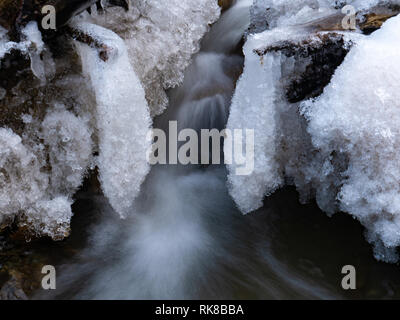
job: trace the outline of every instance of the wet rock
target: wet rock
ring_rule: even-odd
[[[400,6],[396,6],[385,3],[382,3],[367,10],[360,11],[356,13],[356,27],[364,33],[368,34],[379,29],[386,20],[400,13]],[[251,22],[248,33],[259,33],[272,28],[277,27],[277,18],[282,13],[279,13],[277,8],[273,8],[270,3],[259,0],[255,0],[254,5],[250,8],[251,16]],[[298,25],[298,27],[303,27],[307,28],[309,32],[334,31],[349,31],[348,26],[343,25],[343,20],[346,16],[341,11],[345,4],[346,3],[338,3],[331,7],[333,13],[332,14],[305,24]]]
[[[393,13],[384,13],[380,14],[372,13],[367,15],[366,15],[363,20],[359,25],[364,34],[370,34],[375,31],[379,29],[382,26],[385,21],[391,18],[397,14]]]
[[[42,274],[41,270],[44,265],[52,264],[47,254],[48,249],[46,247],[48,240],[33,240],[28,243],[25,240],[27,236],[15,227],[7,228],[4,234],[0,236],[0,300],[25,300],[32,292],[40,287]]]
[[[21,287],[20,283],[17,278],[13,276],[1,287],[0,292],[0,300],[28,300],[27,296]]]
[[[296,28],[302,29],[305,34],[310,34],[299,41],[281,41],[271,46],[255,51],[261,57],[270,52],[280,52],[288,57],[294,57],[296,61],[302,61],[307,65],[302,73],[293,75],[286,86],[286,96],[289,102],[294,103],[307,99],[316,97],[322,94],[323,90],[329,83],[336,69],[343,62],[353,43],[344,41],[344,36],[345,32],[353,32],[356,30],[349,30],[344,27],[342,23],[344,15],[337,7],[338,11],[330,15],[304,24],[296,25]],[[397,15],[400,11],[400,7],[396,6],[378,6],[366,11],[357,13],[357,17],[356,22],[358,30],[367,35],[379,29],[385,21],[392,17]],[[250,32],[262,32],[270,27],[270,22],[268,19],[271,15],[268,8],[261,9],[255,5],[251,9],[266,13],[262,15],[253,14],[253,23],[250,27]],[[258,6],[262,5],[261,1]]]
[[[0,25],[8,30],[11,29],[18,17],[22,9],[23,4],[23,0],[16,1],[14,0],[0,0]]]
[[[11,0],[0,0],[0,26],[8,30],[10,35],[13,40],[18,40],[21,28],[31,21],[37,21],[40,27],[42,18],[43,18],[42,9],[45,5],[51,5],[55,7],[57,16],[56,18],[57,28],[60,28],[64,26],[69,22],[71,18],[88,9],[93,5],[97,3],[99,7],[104,6],[119,6],[129,10],[129,0],[110,0],[106,2],[95,0]],[[45,30],[46,34],[54,36],[58,34],[58,32],[51,30]]]

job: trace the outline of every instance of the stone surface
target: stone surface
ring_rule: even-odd
[[[296,61],[300,58],[308,58],[310,61],[302,73],[293,75],[289,85],[286,89],[286,96],[289,102],[293,103],[301,101],[307,98],[311,98],[319,96],[323,91],[324,87],[329,83],[336,69],[343,61],[352,46],[344,42],[343,35],[333,32],[331,33],[317,34],[298,42],[292,41],[282,41],[261,50],[256,50],[256,53],[261,57],[270,52],[280,52],[289,57],[295,57]]]

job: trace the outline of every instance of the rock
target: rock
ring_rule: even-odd
[[[28,298],[24,291],[23,291],[19,282],[15,277],[11,277],[11,279],[9,280],[1,287],[0,292],[0,300],[28,300]]]
[[[8,30],[13,39],[14,40],[18,40],[21,28],[31,21],[37,21],[40,27],[43,16],[41,12],[42,8],[46,5],[51,5],[55,7],[57,15],[57,28],[61,28],[69,22],[71,18],[89,8],[96,3],[101,6],[102,2],[95,0],[13,0],[0,0],[0,26]],[[128,10],[129,8],[129,0],[111,0],[107,2],[107,6],[120,6]],[[58,34],[54,30],[46,31],[46,33],[52,35]]]
[[[400,10],[394,11],[383,8],[376,8],[366,13],[358,13],[356,22],[356,26],[365,34],[369,34],[379,29],[385,21],[392,17],[396,16],[400,11]],[[353,31],[355,30],[350,30],[343,27],[342,21],[345,16],[340,12],[324,18],[313,21],[305,25],[313,32],[330,31]]]
[[[233,0],[218,0],[218,5],[224,10],[228,9],[232,6]]]
[[[363,32],[365,34],[369,34],[377,30],[382,26],[384,22],[390,18],[394,17],[396,14],[392,13],[382,14],[370,13],[372,14],[367,14],[364,18],[365,20],[359,24],[360,28]]]
[[[306,34],[311,34],[300,41],[282,41],[268,47],[256,50],[256,53],[261,57],[267,53],[273,51],[282,53],[288,57],[303,58],[309,58],[311,59],[303,73],[294,75],[286,89],[286,96],[289,102],[294,103],[307,99],[316,97],[322,94],[323,90],[329,83],[336,69],[343,61],[352,46],[352,42],[344,41],[344,33],[355,31],[344,29],[341,22],[344,16],[340,11],[326,17],[312,21],[295,27],[302,28]],[[359,13],[357,20],[357,27],[365,34],[369,34],[379,29],[385,21],[394,16],[400,12],[400,8],[396,8],[376,7],[367,12]]]
[[[14,0],[0,0],[0,26],[4,27],[5,29],[10,30],[12,26],[13,26],[19,15],[22,9],[23,4],[23,0],[16,1]]]
[[[343,61],[350,49],[352,44],[344,41],[344,35],[333,32],[313,35],[301,41],[296,42],[290,41],[282,41],[268,47],[256,50],[255,53],[262,57],[269,52],[280,52],[288,57],[295,57],[297,62],[301,58],[309,58],[310,60],[303,73],[294,75],[290,81],[286,89],[286,96],[289,102],[293,103],[301,101],[305,99],[316,97],[322,94],[323,90],[329,83],[336,69]]]
[[[48,250],[46,246],[46,241],[33,240],[26,244],[24,235],[18,239],[21,234],[19,230],[14,227],[6,230],[4,234],[0,236],[0,300],[25,300],[34,291],[40,287],[42,275],[41,270],[43,266],[52,263],[49,257]],[[42,245],[46,249],[39,249]]]
[[[66,24],[73,16],[86,9],[96,2],[95,0],[71,0],[67,1],[61,0],[20,0],[16,1],[12,0],[0,0],[0,24],[3,28],[7,29],[12,36],[13,40],[18,40],[21,28],[31,21],[35,21],[39,22],[43,16],[41,12],[42,7],[46,5],[52,5],[55,7],[57,14],[57,26],[60,27]]]

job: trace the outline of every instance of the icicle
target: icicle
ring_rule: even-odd
[[[274,159],[275,151],[276,130],[275,113],[275,104],[280,92],[279,86],[280,74],[280,55],[272,52],[262,61],[253,50],[257,38],[247,42],[244,50],[246,54],[246,62],[244,72],[239,81],[232,103],[227,128],[232,131],[238,129],[254,129],[255,135],[255,156],[254,163],[255,169],[252,174],[245,176],[236,175],[236,164],[228,166],[229,172],[228,178],[230,194],[244,214],[257,209],[262,206],[264,196],[271,193],[281,184],[282,180],[278,173],[278,165]]]
[[[146,136],[151,126],[151,121],[144,90],[129,61],[127,49],[123,40],[113,32],[95,25],[80,22],[76,27],[79,31],[88,35],[97,41],[103,43],[107,49],[107,56],[99,56],[99,50],[77,42],[78,51],[82,60],[84,73],[90,78],[97,99],[97,120],[99,132],[99,144],[100,152],[98,160],[98,165],[100,172],[100,179],[104,193],[109,200],[112,206],[122,217],[126,216],[135,199],[139,193],[141,185],[149,171],[149,166],[146,159],[146,153],[150,146],[150,141],[146,141]]]

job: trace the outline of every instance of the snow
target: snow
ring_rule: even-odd
[[[56,240],[62,239],[69,233],[69,222],[72,216],[71,207],[72,201],[64,196],[49,197],[49,189],[53,190],[49,181],[49,173],[44,172],[43,168],[44,164],[29,148],[23,145],[21,138],[9,129],[0,128],[0,162],[0,213],[0,223],[5,223],[14,219],[15,212],[21,214],[19,226],[23,228],[25,227],[33,234],[40,236],[49,236]]]

